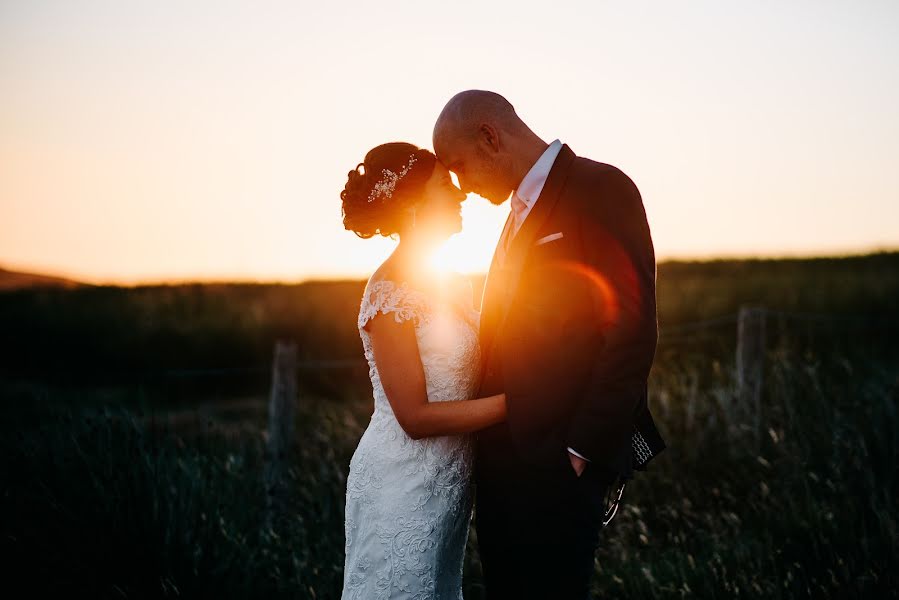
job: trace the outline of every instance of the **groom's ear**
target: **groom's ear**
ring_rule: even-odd
[[[483,123],[480,127],[479,132],[480,142],[484,144],[488,149],[494,153],[498,152],[500,148],[500,144],[499,133],[497,129],[488,123]]]

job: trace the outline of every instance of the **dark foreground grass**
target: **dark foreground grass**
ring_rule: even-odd
[[[314,412],[301,410],[294,468],[289,473],[293,502],[289,517],[274,530],[265,528],[264,441],[260,428],[230,429],[227,424],[213,423],[202,431],[154,424],[147,413],[109,409],[87,416],[56,406],[45,413],[43,422],[35,426],[34,411],[16,423],[13,415],[4,423],[2,455],[4,478],[2,506],[3,540],[9,576],[23,590],[66,592],[80,590],[93,597],[208,597],[213,598],[290,597],[331,597],[341,582],[343,542],[342,519],[347,443],[334,435],[351,436],[362,428],[342,406],[319,403]],[[5,400],[26,400],[20,387],[16,396]]]
[[[67,407],[69,393],[33,385],[4,387],[0,460],[3,475],[0,517],[6,588],[26,590],[26,596],[80,591],[91,597],[140,598],[338,598],[342,579],[344,490],[349,459],[370,412],[370,398],[355,388],[342,400],[301,399],[290,476],[291,511],[273,530],[264,528],[264,398],[256,413],[241,417],[242,429],[218,420],[198,429],[157,426],[133,391],[86,409]],[[594,582],[595,597],[634,598],[851,598],[896,597],[899,586],[895,500],[898,490],[899,429],[896,363],[864,353],[815,355],[781,347],[769,354],[761,427],[755,431],[751,414],[733,402],[731,367],[700,356],[664,356],[653,371],[651,403],[671,447],[625,491],[623,509],[602,535]],[[466,562],[466,599],[484,598],[474,532]]]

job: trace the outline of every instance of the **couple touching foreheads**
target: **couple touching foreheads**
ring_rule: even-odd
[[[362,237],[398,235],[400,244],[369,279],[361,301],[358,325],[374,391],[374,411],[350,463],[346,497],[344,599],[461,599],[463,561],[473,509],[487,598],[586,599],[600,530],[614,515],[625,481],[665,447],[647,407],[647,381],[657,342],[654,250],[641,197],[634,183],[617,168],[578,156],[558,139],[548,144],[522,121],[510,103],[497,93],[473,90],[454,95],[439,115],[433,131],[434,153],[403,142],[376,146],[350,174],[341,196],[345,227]],[[424,265],[431,250],[461,229],[461,204],[471,191],[498,205],[511,198],[511,209],[488,274],[479,311],[474,306],[470,284],[463,277],[434,277]]]

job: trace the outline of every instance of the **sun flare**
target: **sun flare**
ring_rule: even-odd
[[[488,270],[494,250],[509,210],[507,206],[496,206],[474,195],[470,195],[468,200],[462,204],[463,231],[453,236],[435,250],[429,260],[429,265],[435,272],[482,273]]]

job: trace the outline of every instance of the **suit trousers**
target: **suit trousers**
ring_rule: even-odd
[[[588,598],[590,579],[594,569],[594,558],[605,508],[604,503],[607,491],[612,484],[612,477],[589,464],[580,477],[575,473],[564,449],[560,450],[558,463],[549,467],[534,467],[517,458],[511,444],[504,443],[494,434],[489,442],[478,442],[475,471],[476,497],[474,519],[488,600],[547,600],[584,600]]]

